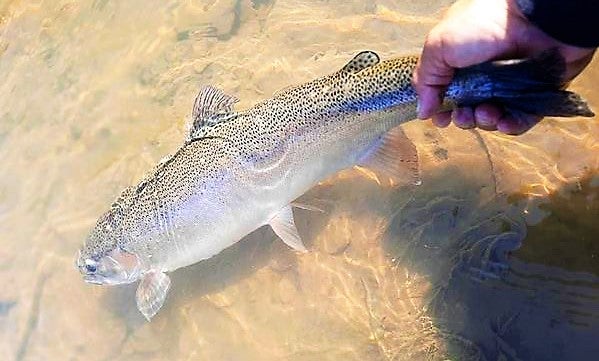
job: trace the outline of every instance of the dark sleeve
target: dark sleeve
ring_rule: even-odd
[[[521,10],[528,19],[547,34],[564,43],[575,46],[592,48],[599,46],[599,0],[516,0],[517,3]]]

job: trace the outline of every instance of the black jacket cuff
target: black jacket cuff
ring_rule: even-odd
[[[550,36],[566,44],[580,47],[593,48],[599,46],[599,0],[516,0],[516,2],[523,13],[530,21]]]

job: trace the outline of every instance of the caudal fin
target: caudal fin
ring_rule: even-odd
[[[545,116],[566,117],[582,116],[587,117],[592,117],[595,115],[583,98],[574,92],[563,90],[555,90],[553,91],[546,91],[534,93],[522,94],[518,96],[509,96],[499,97],[501,102],[503,103],[507,110],[515,110],[530,114]]]
[[[593,113],[584,99],[575,93],[563,89],[568,85],[562,81],[566,68],[564,60],[556,48],[545,52],[537,57],[525,59],[498,61],[489,62],[459,70],[456,74],[456,83],[449,88],[448,95],[453,91],[455,100],[459,106],[488,102],[496,103],[503,106],[509,112],[516,113],[520,112],[542,116],[572,117],[576,116],[593,117]]]

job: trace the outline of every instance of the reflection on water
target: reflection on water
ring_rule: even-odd
[[[384,57],[415,52],[447,1],[184,1],[92,1],[0,1],[0,216],[0,354],[16,360],[62,359],[123,360],[199,359],[270,360],[569,359],[592,360],[599,350],[599,252],[596,241],[598,211],[599,127],[596,119],[547,120],[522,138],[436,128],[419,121],[405,126],[422,154],[424,177],[422,186],[392,188],[355,170],[344,171],[309,192],[302,201],[323,207],[325,213],[297,210],[298,228],[312,252],[296,256],[267,229],[261,229],[214,258],[173,273],[173,289],[164,308],[150,324],[135,310],[134,286],[107,288],[84,284],[73,265],[73,257],[91,226],[124,186],[135,183],[153,164],[180,145],[193,98],[200,84],[212,83],[241,98],[241,109],[269,96],[277,89],[336,70],[361,49],[373,49]],[[599,78],[599,66],[595,62],[574,85],[598,109],[599,99],[591,90]]]

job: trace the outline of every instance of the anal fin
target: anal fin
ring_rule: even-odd
[[[299,252],[308,252],[302,241],[297,230],[293,217],[292,208],[288,205],[279,211],[269,222],[269,224],[273,230],[282,240],[286,244],[290,247]]]
[[[150,271],[144,275],[139,284],[136,293],[136,301],[138,309],[148,321],[157,313],[164,303],[170,287],[170,278],[165,273],[157,271]]]
[[[397,183],[403,183],[407,182],[416,185],[421,184],[421,178],[418,153],[416,148],[410,139],[406,136],[401,127],[397,126],[389,131],[374,143],[371,149],[362,159],[358,165],[380,173],[392,179]]]

